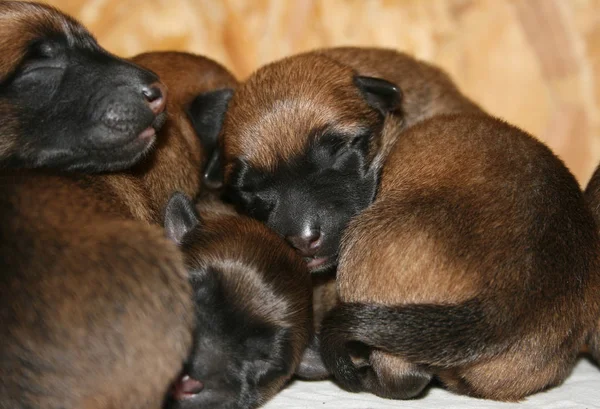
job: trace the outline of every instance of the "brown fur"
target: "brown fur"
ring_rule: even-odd
[[[102,175],[94,178],[94,183],[98,183],[100,189],[107,189],[107,195],[123,198],[129,211],[139,219],[163,225],[163,209],[173,191],[181,191],[192,197],[196,197],[201,187],[201,171],[205,157],[199,137],[187,118],[185,109],[198,94],[221,88],[232,88],[236,86],[236,80],[227,70],[210,59],[185,53],[171,52],[154,52],[135,56],[132,61],[142,66],[152,69],[169,87],[169,98],[167,104],[168,119],[161,130],[156,148],[152,155],[129,171],[118,174]]]
[[[473,335],[485,339],[482,352],[452,364],[443,359],[426,357],[457,353],[473,339],[466,339],[463,346],[438,345],[434,339],[430,351],[406,352],[376,343],[370,359],[380,394],[393,396],[396,377],[389,374],[401,372],[408,365],[417,365],[438,376],[449,389],[483,398],[512,401],[562,382],[569,373],[580,348],[599,311],[600,274],[593,269],[598,265],[593,255],[599,243],[591,216],[585,207],[576,181],[564,166],[547,148],[525,133],[491,117],[457,115],[435,117],[404,132],[383,167],[377,200],[351,223],[345,234],[337,277],[340,300],[344,303],[391,305],[399,311],[412,305],[462,305],[476,299],[484,305],[483,333]],[[369,331],[385,331],[384,326],[395,325],[392,317],[387,321],[374,324]],[[432,316],[430,325],[434,327],[441,324]],[[368,346],[369,334],[361,334]]]
[[[0,82],[4,81],[13,71],[23,58],[29,43],[39,37],[40,32],[63,32],[70,33],[80,31],[80,25],[75,21],[52,8],[41,4],[13,1],[2,1],[0,5],[0,50],[2,50],[2,58],[0,62]],[[0,104],[0,118],[2,118],[2,138],[0,138],[0,160],[7,156],[17,148],[18,120],[14,117],[12,107]]]
[[[207,198],[198,204],[200,223],[184,234],[181,245],[197,302],[197,323],[199,330],[195,338],[197,346],[193,351],[184,373],[202,382],[205,388],[194,396],[175,403],[182,408],[202,406],[252,408],[264,403],[276,394],[289,380],[300,363],[302,354],[312,334],[311,285],[310,275],[299,256],[276,234],[257,221],[237,214],[230,206]],[[249,341],[263,346],[250,346]],[[203,399],[207,393],[209,401]]]
[[[587,185],[585,191],[585,196],[596,221],[596,225],[600,227],[600,166],[595,171]],[[600,315],[591,333],[588,341],[587,352],[591,353],[599,365],[600,363]]]
[[[187,258],[188,267],[200,268],[210,266],[222,269],[223,284],[231,293],[230,299],[235,302],[240,310],[261,318],[268,323],[279,327],[292,328],[293,357],[290,363],[292,369],[298,365],[301,353],[306,345],[310,334],[311,302],[311,278],[301,260],[286,243],[271,231],[258,222],[238,214],[229,206],[216,202],[201,202],[198,206],[201,222],[200,230],[193,243],[189,243],[184,252]],[[269,387],[276,391],[291,374]],[[242,273],[238,270],[238,266],[226,266],[233,262],[240,262],[245,265]],[[274,393],[268,393],[269,398]]]
[[[160,408],[169,384],[179,372],[189,350],[193,325],[192,305],[186,271],[180,253],[157,224],[162,222],[162,210],[173,190],[181,190],[195,197],[199,191],[203,154],[200,142],[183,109],[198,93],[235,85],[235,80],[224,68],[206,58],[180,53],[152,53],[135,57],[134,61],[157,72],[169,88],[168,120],[158,136],[159,142],[154,152],[129,172],[91,176],[31,171],[3,171],[0,177],[1,238],[0,257],[1,282],[0,291],[2,328],[0,407],[107,408],[121,407]],[[38,16],[18,15],[13,19],[23,25],[11,30],[34,31],[47,19],[65,30],[70,21],[44,11]],[[17,48],[3,63],[16,64],[19,54]]]
[[[430,117],[444,113],[465,112],[481,112],[479,107],[460,93],[447,75],[440,69],[393,50],[343,47],[315,51],[289,57],[262,67],[240,86],[230,102],[223,129],[223,141],[226,183],[230,185],[235,161],[240,158],[248,162],[251,167],[277,175],[280,166],[306,157],[307,147],[325,131],[341,131],[344,136],[366,128],[374,131],[369,143],[368,159],[374,168],[380,168],[399,135],[413,125]],[[367,102],[354,81],[357,75],[382,78],[399,86],[402,95],[401,108],[382,117]],[[315,326],[318,330],[324,315],[338,303],[333,280],[315,276],[314,304]],[[315,371],[316,365],[308,365],[307,378],[318,372],[317,377],[323,377],[323,371]],[[318,361],[317,354],[311,354],[312,362]]]
[[[355,74],[383,78],[399,86],[403,94],[401,117],[388,117],[386,127],[381,139],[374,139],[371,144],[371,159],[382,161],[401,131],[426,118],[442,113],[481,111],[476,105],[461,94],[443,71],[409,56],[392,50],[347,47],[326,49],[293,56],[262,67],[238,88],[230,104],[223,130],[227,177],[231,171],[231,159],[243,156],[252,165],[260,169],[274,169],[278,164],[303,153],[313,133],[327,127],[349,131],[370,126],[377,127],[377,116],[362,98],[353,82]]]
[[[335,275],[331,274],[322,274],[313,276],[313,311],[314,327],[317,333],[319,331],[321,324],[325,316],[338,302],[338,298],[336,286]]]

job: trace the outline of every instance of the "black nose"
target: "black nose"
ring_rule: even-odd
[[[154,114],[157,115],[163,112],[166,106],[167,90],[166,86],[160,82],[156,82],[152,84],[147,86],[142,89],[142,93],[148,104],[148,105]]]
[[[320,247],[322,242],[322,236],[320,230],[311,230],[301,235],[293,236],[287,236],[286,239],[291,245],[299,251],[301,255],[306,257],[313,256],[316,254]]]

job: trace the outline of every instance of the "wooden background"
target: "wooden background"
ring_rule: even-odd
[[[82,21],[96,36],[104,47],[122,56],[128,56],[147,50],[185,50],[207,55],[226,65],[241,79],[261,65],[293,53],[319,47],[339,45],[365,45],[393,47],[439,65],[448,71],[465,93],[477,101],[492,113],[527,130],[547,143],[567,164],[582,183],[586,183],[600,158],[600,84],[595,80],[600,69],[600,0],[279,0],[50,0],[49,2]]]

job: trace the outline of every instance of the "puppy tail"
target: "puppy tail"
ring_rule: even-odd
[[[500,325],[489,322],[485,309],[479,301],[471,300],[463,303],[450,305],[420,304],[393,306],[354,303],[340,304],[333,309],[324,320],[321,332],[321,354],[325,365],[343,387],[351,391],[365,390],[366,375],[364,369],[354,366],[349,349],[357,346],[366,347],[368,351],[375,349],[392,354],[396,354],[412,364],[441,367],[451,367],[468,363],[496,352],[502,347],[503,337]]]

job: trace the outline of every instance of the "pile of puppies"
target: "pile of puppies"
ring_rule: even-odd
[[[341,48],[307,52],[264,66],[241,84],[223,67],[206,58],[185,53],[153,52],[125,60],[105,52],[80,23],[48,6],[22,2],[0,3],[0,251],[0,408],[50,408],[256,408],[273,396],[296,374],[304,379],[334,378],[343,388],[398,399],[418,397],[435,376],[450,390],[483,398],[512,401],[563,382],[584,347],[600,360],[600,170],[596,172],[584,195],[570,172],[548,148],[524,132],[490,116],[460,93],[443,71],[392,50]]]

